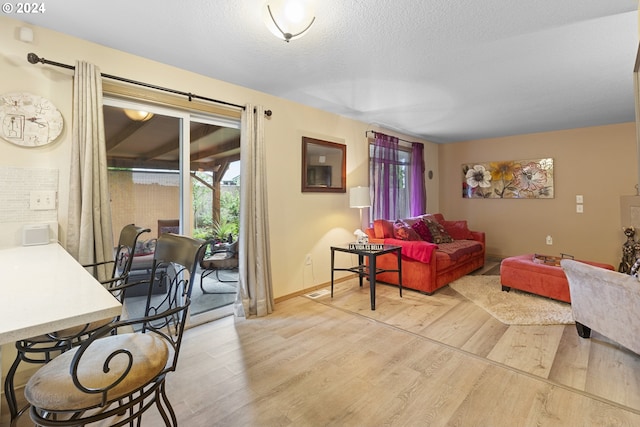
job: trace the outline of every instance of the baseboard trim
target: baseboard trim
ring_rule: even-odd
[[[274,301],[276,304],[296,297],[301,296],[306,294],[331,285],[331,282],[326,282],[321,284],[315,285],[296,292],[275,298]],[[343,277],[334,280],[334,284],[340,283],[351,279],[358,276],[355,274]]]

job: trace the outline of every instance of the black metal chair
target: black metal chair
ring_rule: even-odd
[[[138,239],[142,234],[150,232],[150,228],[143,228],[130,224],[122,228],[113,261],[106,261],[85,265],[84,268],[93,268],[102,265],[113,264],[111,278],[100,282],[117,298],[123,303],[126,289],[129,288],[129,277],[136,254],[137,256]]]
[[[208,247],[206,254],[200,263],[201,268],[200,285],[203,294],[222,293],[235,293],[235,291],[231,292],[213,292],[205,290],[203,283],[205,278],[214,273],[218,282],[225,283],[230,283],[237,282],[237,279],[229,280],[220,278],[219,270],[237,270],[239,265],[238,246],[238,240],[229,244],[219,244],[217,245],[210,241],[206,243]]]
[[[143,413],[155,404],[167,426],[177,426],[177,419],[165,392],[165,378],[167,373],[176,369],[191,293],[191,278],[204,251],[202,242],[188,237],[172,234],[163,234],[157,241],[153,269],[150,280],[168,280],[168,292],[160,297],[152,295],[150,285],[144,317],[115,321],[99,329],[79,346],[62,354],[41,368],[31,377],[25,389],[25,395],[31,406],[30,417],[37,426],[80,426],[104,420],[113,426],[140,424]],[[140,325],[140,332],[124,332],[122,331]]]
[[[112,319],[105,319],[96,322],[62,330],[16,342],[17,355],[6,375],[4,384],[5,394],[11,418],[11,422],[13,426],[28,407],[18,408],[14,382],[16,372],[21,362],[36,364],[45,364],[49,362],[55,357],[77,345],[92,332],[114,320]],[[127,288],[131,286],[128,281],[137,242],[140,235],[151,230],[129,224],[121,230],[113,261],[107,261],[86,265],[87,268],[103,265],[113,264],[111,278],[101,282],[117,298],[122,302]]]

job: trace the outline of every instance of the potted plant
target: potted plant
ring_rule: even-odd
[[[220,221],[215,221],[212,226],[213,235],[212,238],[220,242],[232,243],[237,237],[238,232],[237,225],[234,223],[230,222],[225,219],[221,219]]]

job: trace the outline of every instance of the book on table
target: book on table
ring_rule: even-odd
[[[575,259],[572,255],[561,253],[561,256],[543,255],[535,253],[533,257],[533,262],[535,263],[548,265],[555,266],[560,266],[560,261],[563,259]]]
[[[376,251],[383,250],[384,248],[384,244],[374,243],[349,243],[348,245],[348,249],[351,250]]]

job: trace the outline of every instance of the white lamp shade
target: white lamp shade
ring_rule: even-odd
[[[371,201],[370,196],[369,187],[354,187],[350,189],[350,208],[362,208],[371,206]]]
[[[293,40],[302,37],[313,23],[315,19],[311,0],[267,0],[264,6],[263,19],[268,29],[277,37],[285,41]]]

